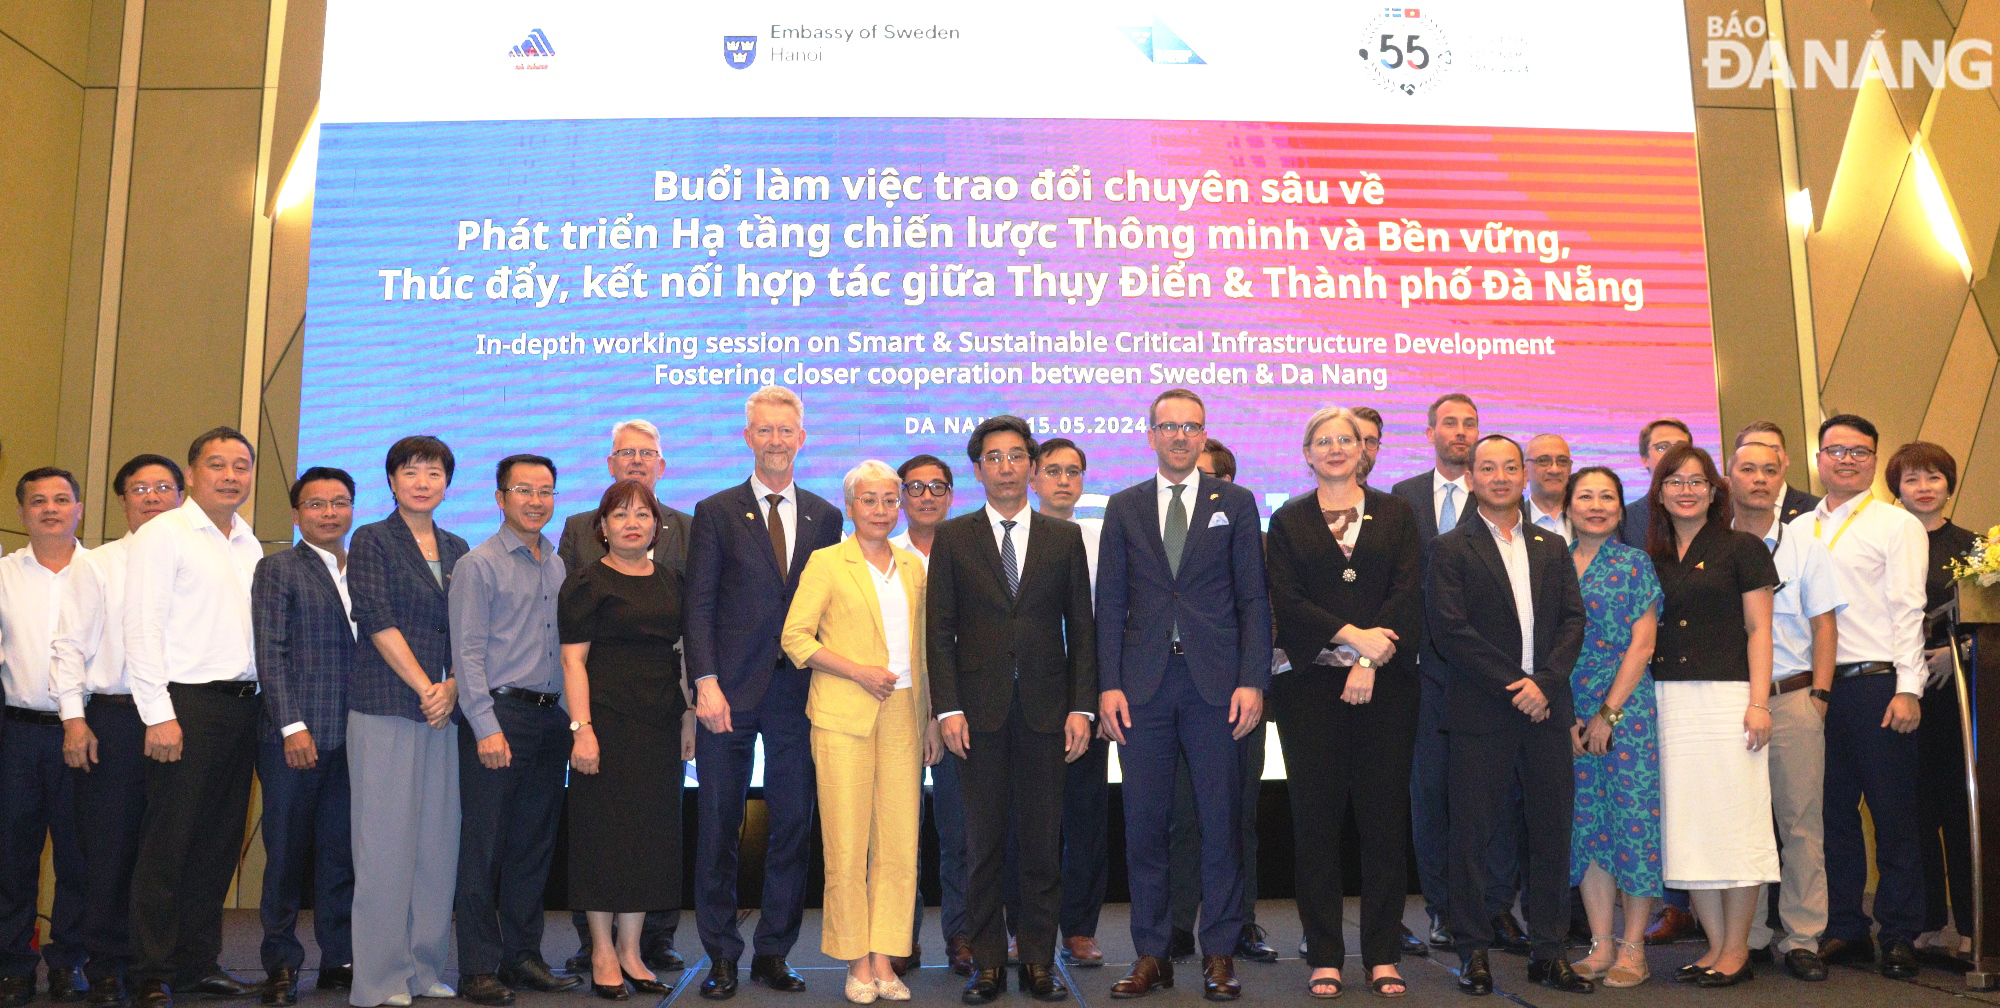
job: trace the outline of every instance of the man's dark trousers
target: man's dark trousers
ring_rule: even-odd
[[[697,727],[698,833],[695,888],[698,926],[705,951],[714,959],[740,960],[745,945],[736,923],[739,834],[751,775],[754,743],[763,734],[765,759],[764,792],[770,823],[760,917],[754,937],[754,955],[788,955],[801,927],[815,799],[815,777],[810,748],[810,723],[804,711],[809,674],[780,659],[758,708],[731,712],[731,733],[719,734]]]
[[[317,753],[316,766],[301,771],[288,766],[281,743],[266,739],[260,745],[258,770],[263,808],[262,828],[266,859],[260,911],[264,934],[260,955],[267,974],[280,968],[303,969],[304,950],[295,933],[307,864],[314,866],[313,927],[321,969],[352,964],[351,911],[354,881],[350,824],[350,789],[345,747]]]
[[[470,724],[459,724],[461,819],[460,859],[454,909],[460,975],[491,974],[528,956],[541,959],[544,914],[543,893],[552,860],[572,742],[566,713],[558,706],[541,706],[510,695],[494,696],[493,711],[512,754],[509,767],[489,770],[480,764]]]
[[[83,903],[79,930],[86,958],[86,975],[92,984],[122,978],[132,959],[132,879],[146,807],[144,741],[145,727],[129,695],[93,695],[85,706],[85,722],[98,741],[98,761],[86,770],[72,770],[77,820],[91,825],[77,833],[83,861]]]
[[[38,959],[30,944],[35,930],[44,843],[53,840],[56,881],[51,940],[40,949],[52,972],[66,970],[84,961],[80,925],[84,888],[84,860],[79,845],[72,776],[62,756],[62,726],[16,719],[15,709],[8,708],[8,722],[0,726],[0,845],[0,957],[0,977],[33,976]]]

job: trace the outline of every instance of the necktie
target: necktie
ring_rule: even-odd
[[[1168,507],[1164,535],[1164,545],[1171,573],[1177,576],[1185,544],[1188,522],[1188,515],[1180,495],[1186,488],[1185,484],[1169,486],[1172,496]]]
[[[1440,516],[1438,530],[1440,534],[1454,529],[1458,521],[1458,512],[1455,500],[1456,485],[1448,482],[1444,487],[1445,497]]]
[[[781,575],[788,576],[788,564],[785,528],[777,506],[784,498],[779,494],[766,494],[766,500],[770,503],[767,518],[767,526],[771,543]]]
[[[1003,529],[1001,557],[1010,597],[1017,595],[1020,577],[1016,551],[1010,532],[1018,523],[1014,520],[1004,520],[1000,523]]]

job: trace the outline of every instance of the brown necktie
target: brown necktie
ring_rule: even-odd
[[[782,576],[788,576],[788,563],[784,525],[777,506],[784,498],[779,494],[766,494],[766,498],[769,503],[769,509],[767,517],[767,526],[772,547]]]

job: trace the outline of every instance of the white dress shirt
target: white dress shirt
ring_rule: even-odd
[[[1574,545],[1574,533],[1565,511],[1560,504],[1554,512],[1544,512],[1530,495],[1523,500],[1523,514],[1529,516],[1533,525],[1561,536],[1567,545]]]
[[[131,537],[125,600],[125,656],[138,713],[148,726],[175,719],[168,683],[192,683],[256,680],[250,594],[255,565],[264,556],[262,547],[241,515],[231,514],[227,533],[217,527],[192,497],[179,508],[157,516]]]
[[[74,570],[88,551],[77,544],[70,563],[60,572],[50,570],[37,559],[32,546],[0,559],[0,657],[5,657],[0,672],[7,706],[54,714],[59,707],[51,676],[51,648],[62,600]]]
[[[1190,473],[1183,483],[1177,484],[1171,481],[1163,474],[1156,473],[1156,484],[1159,530],[1163,542],[1167,526],[1168,510],[1174,495],[1171,488],[1179,484],[1187,488],[1179,495],[1190,525],[1188,530],[1192,532],[1193,513],[1196,509],[1196,495],[1199,489],[1200,470]]]
[[[1792,530],[1774,519],[1763,540],[1773,554],[1773,561],[1781,580],[1774,594],[1773,631],[1774,657],[1772,679],[1773,683],[1801,674],[1810,674],[1813,660],[1813,639],[1811,619],[1831,611],[1836,613],[1846,607],[1832,559],[1822,544]]]
[[[68,719],[84,717],[87,694],[131,694],[124,656],[123,615],[127,566],[132,535],[128,535],[81,555],[72,563],[67,589],[64,593],[52,647],[50,672],[61,718]]]
[[[1029,517],[1032,510],[1024,505],[1013,516],[1002,516],[989,501],[983,508],[995,540],[996,550],[1004,557],[1006,540],[1011,534],[1017,566],[1017,574],[1024,575],[1030,524]],[[1015,522],[1014,528],[1009,530],[1000,525],[1003,520]]]
[[[905,531],[889,538],[889,542],[892,546],[904,550],[917,557],[924,569],[928,571],[929,554],[916,548],[911,540],[909,532]]]
[[[1927,669],[1922,655],[1929,540],[1921,522],[1905,510],[1862,493],[1831,511],[1825,503],[1791,521],[1788,531],[1820,540],[1831,552],[1841,594],[1848,605],[1837,614],[1839,664],[1882,661],[1896,665],[1897,692],[1921,696]]]
[[[794,559],[796,552],[798,517],[796,480],[782,489],[767,487],[754,472],[750,479],[751,492],[755,496],[758,515],[768,521],[771,505],[767,498],[772,494],[778,494],[782,498],[777,505],[777,512],[782,523],[788,564]]]
[[[1089,577],[1093,592],[1093,609],[1094,607],[1094,592],[1103,519],[1099,518],[1080,518],[1074,520],[1081,530],[1086,552]]]
[[[1454,479],[1446,479],[1440,471],[1433,470],[1433,497],[1434,521],[1440,534],[1451,530],[1443,525],[1443,509],[1446,498],[1446,486],[1454,487],[1451,496],[1458,519],[1462,520],[1468,508],[1477,506],[1470,496],[1468,480],[1464,474]]]
[[[896,676],[896,690],[912,687],[911,630],[909,612],[909,599],[901,580],[893,554],[886,573],[869,562],[863,560],[873,579],[887,648],[887,670]]]
[[[1502,535],[1502,529],[1481,512],[1480,516],[1492,533],[1508,575],[1519,619],[1522,643],[1521,666],[1524,676],[1532,677],[1534,673],[1534,634],[1535,618],[1528,556],[1526,546],[1526,525],[1517,519],[1511,530],[1511,538]]]

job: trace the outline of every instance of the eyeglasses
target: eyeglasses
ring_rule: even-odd
[[[1709,488],[1710,483],[1705,477],[1669,477],[1662,481],[1663,489],[1673,492],[1692,491],[1699,492]]]
[[[927,493],[942,499],[952,491],[952,484],[944,480],[920,481],[913,480],[902,484],[902,491],[911,498],[920,498]]]
[[[1030,456],[1024,451],[1018,449],[1002,453],[996,450],[988,452],[981,456],[982,460],[990,465],[997,465],[1003,462],[1017,465],[1027,462]]]
[[[1676,445],[1686,443],[1685,441],[1655,441],[1649,447],[1650,451],[1657,453],[1663,453],[1669,450]]]
[[[1043,467],[1040,471],[1043,476],[1051,480],[1072,479],[1079,478],[1085,470],[1079,466],[1064,466],[1052,464]]]
[[[1382,440],[1379,436],[1369,436],[1362,439],[1363,444],[1367,450],[1372,451],[1379,449]]]
[[[557,496],[557,492],[552,489],[542,489],[534,488],[524,485],[517,485],[507,488],[508,492],[524,499],[551,500]]]
[[[1314,439],[1312,447],[1323,450],[1329,447],[1337,446],[1344,450],[1351,450],[1359,443],[1355,437],[1342,435],[1343,436],[1321,436]]]
[[[162,482],[157,484],[144,484],[140,483],[128,484],[124,492],[126,496],[141,496],[149,494],[158,494],[162,495],[177,494],[181,488],[170,482]]]
[[[614,450],[610,453],[612,457],[628,461],[636,457],[642,460],[651,461],[659,458],[661,453],[652,449],[637,449],[628,447]]]
[[[1842,461],[1851,460],[1859,462],[1865,462],[1876,454],[1875,449],[1863,446],[1849,446],[1835,445],[1821,448],[1820,453],[1836,461]]]
[[[299,508],[304,511],[317,514],[330,510],[339,511],[350,510],[353,505],[352,498],[339,497],[330,500],[318,498],[309,499],[301,502]]]
[[[1540,455],[1529,459],[1530,463],[1538,467],[1549,468],[1549,467],[1570,468],[1573,463],[1572,457],[1566,455],[1560,456]]]
[[[1205,424],[1201,422],[1188,421],[1179,423],[1171,422],[1161,422],[1153,424],[1151,429],[1161,435],[1170,437],[1178,433],[1191,437],[1202,433],[1205,429]]]

